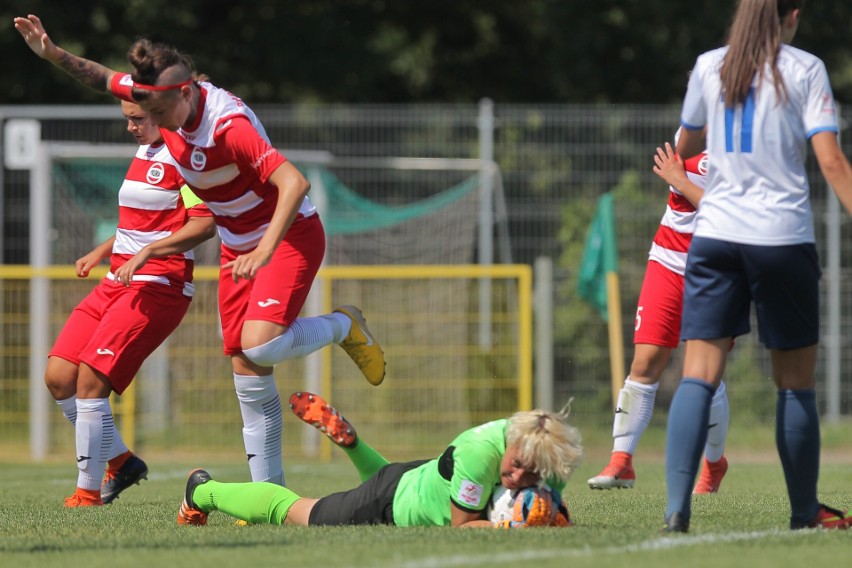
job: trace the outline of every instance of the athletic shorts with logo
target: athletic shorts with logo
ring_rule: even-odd
[[[322,224],[316,214],[294,221],[268,264],[259,269],[254,279],[241,279],[237,282],[232,281],[232,270],[221,268],[219,280],[219,304],[225,356],[242,353],[241,340],[242,328],[245,321],[252,320],[267,321],[289,327],[299,315],[321,264],[325,251],[325,235]],[[222,246],[221,266],[249,251],[235,251]]]
[[[191,299],[175,287],[157,283],[132,283],[129,288],[106,277],[75,307],[62,329],[49,355],[64,359],[76,365],[84,363],[108,377],[114,391],[120,395],[129,386],[144,361],[178,326],[189,308]]]

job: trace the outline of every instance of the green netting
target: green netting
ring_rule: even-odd
[[[327,197],[328,209],[324,216],[325,229],[329,235],[357,234],[391,227],[407,221],[434,213],[455,203],[478,187],[478,176],[474,175],[458,184],[429,198],[403,205],[395,206],[382,205],[359,195],[344,184],[330,171],[317,168],[316,171],[319,176]]]
[[[309,169],[319,177],[326,193],[328,208],[324,216],[324,225],[328,235],[350,235],[392,227],[410,220],[429,215],[454,204],[478,187],[478,176],[474,175],[454,186],[428,198],[404,205],[384,205],[359,195],[347,186],[329,170],[308,165],[305,170]],[[106,224],[114,228],[116,204],[115,196],[126,172],[127,160],[76,159],[56,162],[54,170],[55,180],[64,187],[69,197],[85,210],[92,212],[94,217],[109,220]]]
[[[129,161],[125,159],[85,158],[69,160],[54,160],[52,171],[52,193],[54,216],[53,226],[61,237],[54,242],[54,262],[71,262],[83,252],[103,242],[114,234],[117,225],[118,209],[117,195],[126,173]]]
[[[71,160],[58,160],[54,162],[54,183],[60,185],[74,201],[85,209],[95,212],[109,212],[114,217],[117,204],[117,193],[123,181],[129,165],[129,160],[89,159],[82,158]]]

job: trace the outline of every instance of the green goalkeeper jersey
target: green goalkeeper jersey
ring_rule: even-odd
[[[506,450],[506,440],[507,419],[501,419],[469,429],[455,438],[441,458],[431,460],[403,475],[395,492],[393,504],[394,523],[399,526],[447,526],[451,524],[451,501],[463,509],[481,511],[486,507],[494,487],[500,483],[500,465]]]
[[[451,502],[466,510],[480,511],[484,510],[495,487],[501,483],[500,466],[506,450],[506,435],[509,419],[500,419],[470,429],[457,436],[442,456],[403,474],[394,495],[393,506],[394,524],[398,526],[449,526],[451,522]],[[546,483],[560,494],[564,488],[565,482],[552,479]]]

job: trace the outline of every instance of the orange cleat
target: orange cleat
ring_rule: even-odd
[[[587,480],[588,486],[593,489],[633,488],[636,478],[634,469],[632,467],[632,456],[625,452],[613,452],[610,463],[598,475]]]
[[[710,462],[704,457],[701,473],[693,491],[694,495],[703,494],[717,493],[721,483],[728,469],[728,464],[727,460],[724,456],[715,462]]]
[[[93,490],[86,490],[78,487],[73,495],[65,499],[64,504],[65,507],[78,507],[101,506],[103,505],[99,489]]]
[[[192,496],[195,489],[200,485],[206,483],[212,479],[208,472],[201,468],[191,471],[188,477],[187,482],[184,499],[181,504],[177,516],[177,522],[179,525],[196,526],[203,526],[207,524],[208,514],[203,512],[195,503]]]
[[[343,447],[352,447],[357,440],[357,435],[351,424],[321,397],[315,394],[304,392],[297,392],[292,394],[289,400],[290,408],[302,421],[313,426],[325,434],[337,445]]]
[[[198,510],[193,508],[183,501],[179,509],[177,516],[177,522],[179,525],[194,526],[203,526],[207,524],[208,515]]]

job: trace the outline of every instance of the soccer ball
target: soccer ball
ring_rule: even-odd
[[[501,484],[496,487],[493,491],[486,509],[487,519],[494,524],[504,521],[512,521],[514,514],[514,506],[519,490],[510,490]]]

